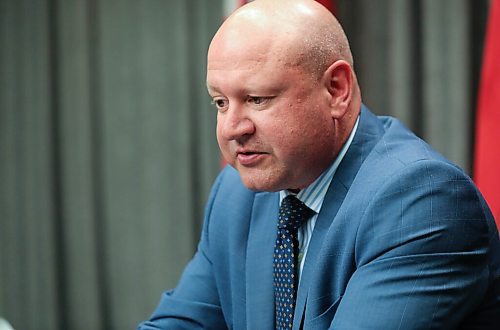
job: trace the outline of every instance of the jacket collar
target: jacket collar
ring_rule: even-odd
[[[342,204],[349,189],[361,166],[368,155],[382,136],[384,131],[383,127],[379,119],[374,115],[363,105],[361,109],[359,125],[353,140],[344,158],[340,164],[335,174],[325,197],[324,204],[321,211],[318,216],[311,240],[309,244],[308,251],[301,277],[294,318],[294,329],[299,329],[304,314],[308,293],[313,280],[319,253],[323,244],[323,240],[325,235],[332,225],[338,211]]]

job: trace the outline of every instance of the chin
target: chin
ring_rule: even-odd
[[[243,174],[240,171],[240,176],[244,186],[250,190],[255,191],[259,191],[274,192],[282,190],[287,188],[282,188],[275,180],[271,180],[268,178],[264,178],[256,176]]]

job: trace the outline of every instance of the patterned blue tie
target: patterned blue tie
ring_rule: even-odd
[[[298,281],[298,264],[299,244],[297,238],[297,229],[315,213],[293,195],[289,195],[283,199],[279,212],[277,237],[275,245],[273,264],[274,270],[275,304],[276,329],[291,329],[292,327],[296,296]]]

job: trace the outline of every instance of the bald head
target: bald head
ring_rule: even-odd
[[[256,0],[238,9],[224,22],[214,37],[209,50],[209,58],[215,53],[219,56],[223,53],[228,56],[245,48],[254,50],[253,55],[272,56],[285,65],[302,67],[316,76],[320,74],[331,64],[337,60],[346,60],[352,67],[353,61],[347,38],[340,24],[330,12],[320,4],[313,0]]]
[[[214,37],[209,48],[207,66],[207,88],[217,110],[217,138],[223,155],[228,162],[238,170],[245,185],[253,190],[275,191],[285,189],[301,189],[309,185],[332,163],[353,129],[360,107],[360,94],[352,67],[352,58],[346,36],[337,20],[323,6],[312,0],[255,0],[232,14],[222,25]]]

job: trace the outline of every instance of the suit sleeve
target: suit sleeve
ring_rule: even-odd
[[[480,302],[485,293],[489,281],[488,256],[488,210],[484,209],[479,194],[467,176],[453,166],[436,161],[421,161],[405,167],[381,185],[362,214],[356,239],[355,260],[357,268],[348,284],[331,325],[331,329],[456,329]]]
[[[138,326],[138,330],[167,329],[227,329],[220,304],[218,292],[213,272],[210,250],[210,244],[208,234],[209,221],[211,208],[223,175],[222,173],[214,184],[211,195],[207,204],[204,224],[200,241],[196,253],[185,269],[177,286],[174,290],[167,291],[162,296],[158,306],[148,321],[143,322]]]

